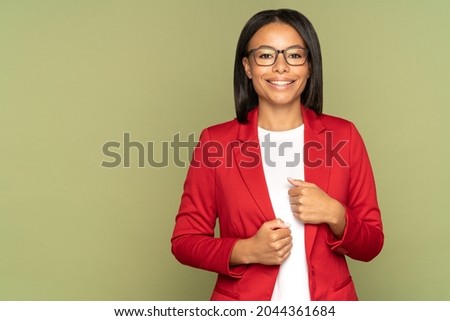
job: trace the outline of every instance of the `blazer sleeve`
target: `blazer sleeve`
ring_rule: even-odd
[[[234,238],[218,238],[214,236],[217,214],[216,193],[215,182],[216,178],[214,162],[210,161],[205,151],[208,144],[211,140],[209,132],[206,128],[201,134],[199,143],[195,148],[185,181],[182,197],[171,240],[173,254],[179,262],[186,265],[234,277],[240,278],[243,272],[243,266],[230,267],[229,262],[232,250],[238,239]]]
[[[346,207],[346,226],[342,240],[328,240],[333,250],[341,254],[344,254],[356,260],[365,261],[369,261],[376,257],[380,252],[383,246],[384,238],[381,215],[377,200],[375,181],[368,154],[362,138],[353,124],[351,124],[350,133],[350,150],[349,157],[350,175],[348,189],[348,198],[346,204],[342,204]]]

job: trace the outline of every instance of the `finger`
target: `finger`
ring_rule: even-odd
[[[290,243],[289,243],[280,250],[283,260],[283,261],[290,255],[293,245],[291,241]]]
[[[294,179],[296,178],[287,177],[288,181],[295,187],[313,187],[317,186],[313,183],[308,182],[300,179]]]
[[[299,196],[302,194],[302,187],[299,187],[295,186],[288,189],[288,194],[290,197],[294,197]]]
[[[307,218],[305,213],[301,212],[293,212],[293,216],[297,218],[299,220],[304,223],[306,223]]]
[[[290,251],[290,250],[292,247],[292,236],[285,238],[278,241],[272,244],[272,245],[275,250],[275,251],[280,252]]]
[[[269,245],[273,251],[280,251],[284,249],[290,245],[291,243],[292,245],[292,236],[289,235],[289,236],[277,239],[270,242]],[[274,238],[276,237],[274,236],[273,236]]]
[[[281,264],[290,256],[292,247],[292,244],[289,244],[289,245],[278,251],[276,255],[272,261],[272,264],[280,265]]]
[[[300,204],[292,204],[290,206],[292,214],[293,213],[300,213]]]
[[[292,238],[291,235],[291,230],[289,229],[277,229],[277,230],[272,232],[272,241],[276,242],[281,240],[286,239]]]
[[[303,195],[305,191],[305,187],[299,186],[295,186],[288,189],[288,196],[291,198],[297,198]]]
[[[273,230],[282,229],[286,229],[290,227],[290,224],[285,222],[282,220],[278,218],[277,219],[270,221],[269,221],[265,223],[267,227]]]
[[[293,245],[292,240],[292,238],[288,244],[287,242],[287,244],[284,248],[288,254],[289,253],[290,253],[292,249]]]
[[[304,186],[304,182],[305,183],[303,180],[297,179],[290,177],[287,178],[287,179],[291,185],[296,186],[294,187],[299,187]]]

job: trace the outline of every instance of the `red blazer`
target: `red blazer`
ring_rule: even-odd
[[[210,300],[270,300],[279,267],[256,264],[230,266],[229,261],[232,249],[237,240],[253,236],[264,222],[275,218],[265,181],[257,131],[258,108],[248,114],[248,123],[241,124],[234,120],[207,128],[202,132],[199,144],[196,148],[188,172],[172,238],[172,252],[181,263],[194,267],[218,273],[218,278]],[[314,111],[301,106],[304,125],[304,166],[305,181],[314,183],[345,206],[347,223],[342,239],[337,239],[326,224],[315,225],[305,224],[305,241],[309,278],[309,287],[311,300],[358,300],[346,260],[346,256],[356,260],[369,261],[378,255],[382,248],[384,239],[380,212],[377,202],[375,183],[368,155],[362,139],[354,125],[348,121],[327,115],[317,116]],[[214,237],[217,218],[220,226],[220,236]]]

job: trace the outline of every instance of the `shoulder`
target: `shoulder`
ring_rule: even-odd
[[[318,114],[311,109],[304,107],[302,110],[303,119],[306,126],[310,128],[316,132],[328,131],[339,132],[344,132],[350,128],[354,127],[352,122],[346,119],[336,116],[324,113]]]
[[[325,127],[326,128],[331,130],[335,129],[339,129],[348,128],[354,126],[353,122],[347,119],[342,118],[337,116],[326,114],[322,114],[317,117],[322,121],[322,122]]]
[[[355,136],[360,136],[356,126],[353,121],[340,117],[328,114],[322,114],[318,116],[318,118],[324,127],[325,131],[332,132],[336,135],[350,139]]]
[[[363,140],[358,130],[353,121],[346,119],[342,117],[332,115],[324,113],[318,115],[312,111],[307,110],[305,113],[307,125],[312,131],[317,133],[326,137],[331,137],[330,134],[335,139],[350,142],[350,145],[356,146],[357,145],[364,145]]]
[[[326,114],[321,114],[323,115],[318,116],[325,128],[325,134],[328,138],[332,138],[334,142],[339,141],[346,142],[350,149],[350,152],[354,154],[358,154],[365,149],[365,145],[364,140],[362,136],[353,121],[339,117]]]
[[[202,136],[206,136],[208,137],[205,139],[212,140],[224,141],[236,139],[239,127],[239,123],[236,118],[228,121],[212,125],[207,127],[202,130]]]

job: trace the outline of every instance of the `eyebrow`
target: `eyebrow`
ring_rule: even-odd
[[[272,46],[268,45],[261,45],[257,47],[252,48],[254,49],[249,49],[248,52],[251,52],[249,51],[260,49],[266,47],[264,48],[269,48],[277,50],[281,50],[281,51],[292,48],[296,48],[307,49],[307,47],[303,47],[303,46],[299,44],[295,44],[287,47],[283,49],[278,49]]]

